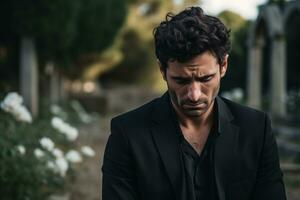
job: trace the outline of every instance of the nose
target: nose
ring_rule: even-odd
[[[194,82],[191,83],[188,87],[188,95],[187,93],[188,99],[192,102],[197,102],[199,101],[202,94],[201,89],[201,84],[194,81]]]

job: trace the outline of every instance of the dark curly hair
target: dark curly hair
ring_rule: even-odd
[[[153,31],[155,42],[155,51],[157,59],[159,60],[163,68],[166,69],[170,60],[176,60],[180,62],[185,62],[202,53],[208,50],[216,57],[219,64],[222,64],[224,59],[230,48],[229,31],[225,26],[218,18],[204,14],[203,10],[199,7],[190,7],[176,15],[169,13],[166,16],[166,20],[160,23]]]

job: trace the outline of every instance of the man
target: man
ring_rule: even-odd
[[[154,31],[156,56],[159,64],[161,73],[168,86],[168,92],[161,97],[150,102],[137,109],[113,118],[111,122],[111,133],[105,150],[103,168],[103,200],[218,200],[286,200],[285,191],[280,168],[275,138],[271,132],[270,120],[265,113],[239,105],[235,103],[217,96],[219,91],[221,78],[225,75],[228,63],[229,39],[229,31],[219,19],[204,14],[200,7],[191,7],[174,16],[170,14]]]

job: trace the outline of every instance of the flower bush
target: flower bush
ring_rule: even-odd
[[[0,191],[1,199],[12,199],[16,200],[35,199],[46,199],[51,194],[64,188],[65,181],[79,163],[83,161],[83,156],[95,156],[94,152],[90,147],[86,146],[81,147],[81,152],[74,150],[77,148],[75,142],[79,134],[77,129],[70,124],[74,119],[75,114],[71,114],[73,119],[68,118],[68,112],[57,105],[53,106],[49,109],[43,109],[43,112],[39,118],[33,120],[30,113],[24,105],[22,97],[16,93],[10,93],[1,101],[0,108],[0,150]],[[60,113],[63,113],[64,119],[61,118]]]

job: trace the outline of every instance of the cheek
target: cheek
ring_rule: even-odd
[[[171,81],[168,81],[167,84],[169,93],[174,97],[178,97],[182,96],[179,94],[182,94],[184,91],[184,87],[181,87],[175,83]]]
[[[177,91],[176,87],[173,87],[175,86],[171,83],[167,82],[168,90],[170,96],[172,100],[176,100],[177,98],[177,96],[176,91]]]
[[[178,95],[175,90],[173,90],[169,88],[168,92],[169,92],[170,97],[172,101],[175,105],[179,105],[180,103],[180,97],[178,97]]]
[[[169,92],[171,99],[175,100],[176,98],[177,100],[177,96],[175,91],[170,89],[169,88]]]
[[[171,100],[172,98],[173,103],[175,103],[177,105],[181,104],[181,102],[185,99],[187,94],[187,90],[186,87],[179,86],[168,84],[168,90]]]
[[[213,85],[212,94],[212,98],[215,98],[217,95],[219,91],[220,85],[220,81],[219,80]]]
[[[219,88],[220,84],[219,79],[216,79],[214,80],[208,84],[204,86],[206,87],[203,88],[203,93],[204,93],[208,96],[215,97],[219,90]]]

